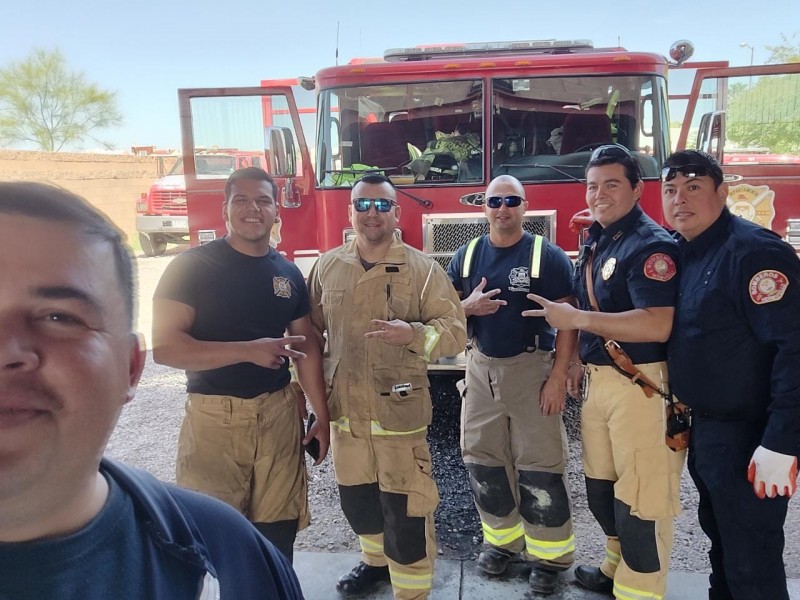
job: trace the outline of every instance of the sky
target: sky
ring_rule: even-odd
[[[131,146],[180,147],[177,95],[178,88],[241,86],[258,86],[262,79],[295,78],[336,64],[338,22],[338,64],[343,64],[355,57],[380,57],[387,48],[443,43],[543,39],[590,39],[597,48],[620,44],[628,50],[666,54],[674,41],[685,38],[695,43],[694,61],[728,60],[732,66],[749,65],[752,45],[754,65],[764,63],[770,53],[764,46],[779,44],[781,33],[791,36],[800,30],[800,0],[705,0],[655,3],[644,0],[574,0],[570,2],[531,0],[476,1],[422,0],[399,2],[323,2],[319,0],[241,0],[226,2],[219,0],[147,0],[119,2],[112,0],[37,0],[32,6],[21,0],[4,0],[0,15],[0,67],[24,58],[35,48],[60,49],[71,69],[83,72],[89,81],[117,94],[118,105],[124,117],[124,126],[98,133],[120,151],[129,151]]]

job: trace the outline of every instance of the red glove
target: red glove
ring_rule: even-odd
[[[748,479],[753,485],[754,490],[757,496],[762,499],[766,497],[785,496],[790,497],[796,492],[798,467],[797,457],[778,453],[760,446],[755,450],[748,468]]]

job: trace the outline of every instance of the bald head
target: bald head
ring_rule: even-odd
[[[511,175],[500,175],[491,181],[486,190],[486,197],[495,196],[502,196],[515,195],[525,199],[525,191],[520,181]]]
[[[509,175],[501,175],[490,182],[486,191],[483,209],[489,225],[489,234],[491,243],[496,246],[501,247],[509,246],[517,242],[523,235],[523,227],[522,222],[527,206],[525,199],[525,191],[519,180]]]

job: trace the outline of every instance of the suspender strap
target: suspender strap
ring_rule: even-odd
[[[544,252],[543,251],[545,239],[543,236],[535,235],[532,244],[530,268],[530,278],[531,280],[540,278],[541,268]]]
[[[477,237],[472,239],[467,245],[464,256],[462,267],[462,278],[468,278],[471,274],[472,263],[474,255],[475,248],[481,237]]]

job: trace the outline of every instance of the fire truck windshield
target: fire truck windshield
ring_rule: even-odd
[[[386,84],[324,90],[320,93],[317,150],[318,180],[321,187],[348,187],[367,171],[382,172],[400,185],[476,184],[486,182],[484,170],[488,168],[492,177],[508,173],[525,182],[580,180],[593,148],[614,142],[628,147],[640,162],[645,177],[656,177],[669,144],[663,79],[652,75],[589,76],[585,75]]]
[[[196,174],[199,176],[209,176],[226,177],[236,169],[236,160],[234,156],[222,154],[198,154],[195,158]],[[183,161],[181,157],[176,163],[168,174],[171,175],[183,175]]]

